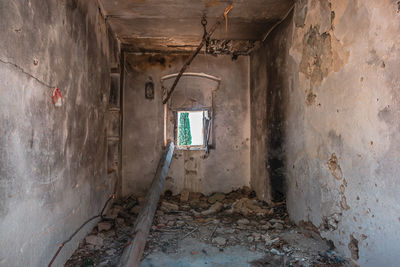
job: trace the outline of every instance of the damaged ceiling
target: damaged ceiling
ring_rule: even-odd
[[[123,45],[133,51],[139,51],[150,50],[154,51],[175,50],[193,50],[201,40],[203,30],[200,22],[204,13],[207,17],[208,27],[212,26],[230,4],[234,7],[228,15],[228,32],[223,25],[217,29],[212,38],[220,40],[250,41],[252,42],[261,40],[271,27],[285,16],[292,5],[294,0],[233,0],[229,1],[223,0],[106,0],[99,0],[102,12],[113,30]]]

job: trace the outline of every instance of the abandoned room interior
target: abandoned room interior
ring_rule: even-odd
[[[166,266],[170,267],[203,266],[400,266],[400,74],[400,2],[395,0],[18,0],[0,1],[0,229],[0,266]]]

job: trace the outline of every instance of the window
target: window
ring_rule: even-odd
[[[197,150],[208,149],[209,130],[210,126],[209,110],[182,110],[177,112],[176,119],[176,144],[178,149]]]

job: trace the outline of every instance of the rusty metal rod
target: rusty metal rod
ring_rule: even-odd
[[[215,23],[207,34],[207,35],[203,36],[203,38],[201,42],[195,51],[192,55],[186,62],[181,69],[173,84],[168,92],[166,96],[161,103],[166,104],[176,87],[181,77],[187,68],[198,54],[199,53],[206,42],[207,39],[210,38],[217,28],[227,17],[227,15],[233,7],[232,5],[228,7],[225,10],[224,14],[220,17],[218,19],[216,23]]]

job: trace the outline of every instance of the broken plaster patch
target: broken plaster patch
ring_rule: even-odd
[[[317,95],[310,90],[308,94],[307,95],[306,100],[306,104],[309,106],[313,105],[315,102]]]
[[[321,230],[329,231],[333,231],[337,229],[342,216],[342,213],[334,213],[329,216],[324,216],[322,220],[323,222],[320,227]]]
[[[346,197],[343,195],[340,203],[342,208],[345,210],[349,210],[350,208],[347,203]]]
[[[350,251],[352,259],[357,260],[359,259],[359,252],[358,241],[351,233],[350,236],[350,241],[348,245],[348,247]]]
[[[338,180],[341,180],[343,177],[342,171],[340,166],[338,162],[337,155],[336,157],[335,153],[332,153],[331,157],[328,162],[328,166],[334,178]]]
[[[331,20],[329,19],[322,25],[315,23],[307,22],[303,30],[302,42],[297,42],[297,45],[303,47],[298,50],[302,51],[301,56],[301,60],[299,66],[299,71],[304,74],[309,81],[309,87],[306,91],[306,104],[309,106],[315,103],[316,94],[313,91],[315,86],[319,87],[324,79],[332,72],[338,72],[348,61],[350,55],[348,51],[345,51],[340,41],[335,36],[332,29]],[[320,8],[322,13],[327,14],[326,16],[330,17],[331,15],[330,7],[328,5]],[[314,9],[318,7],[311,5]],[[305,27],[310,24],[308,29]],[[301,35],[297,37],[301,39]]]

